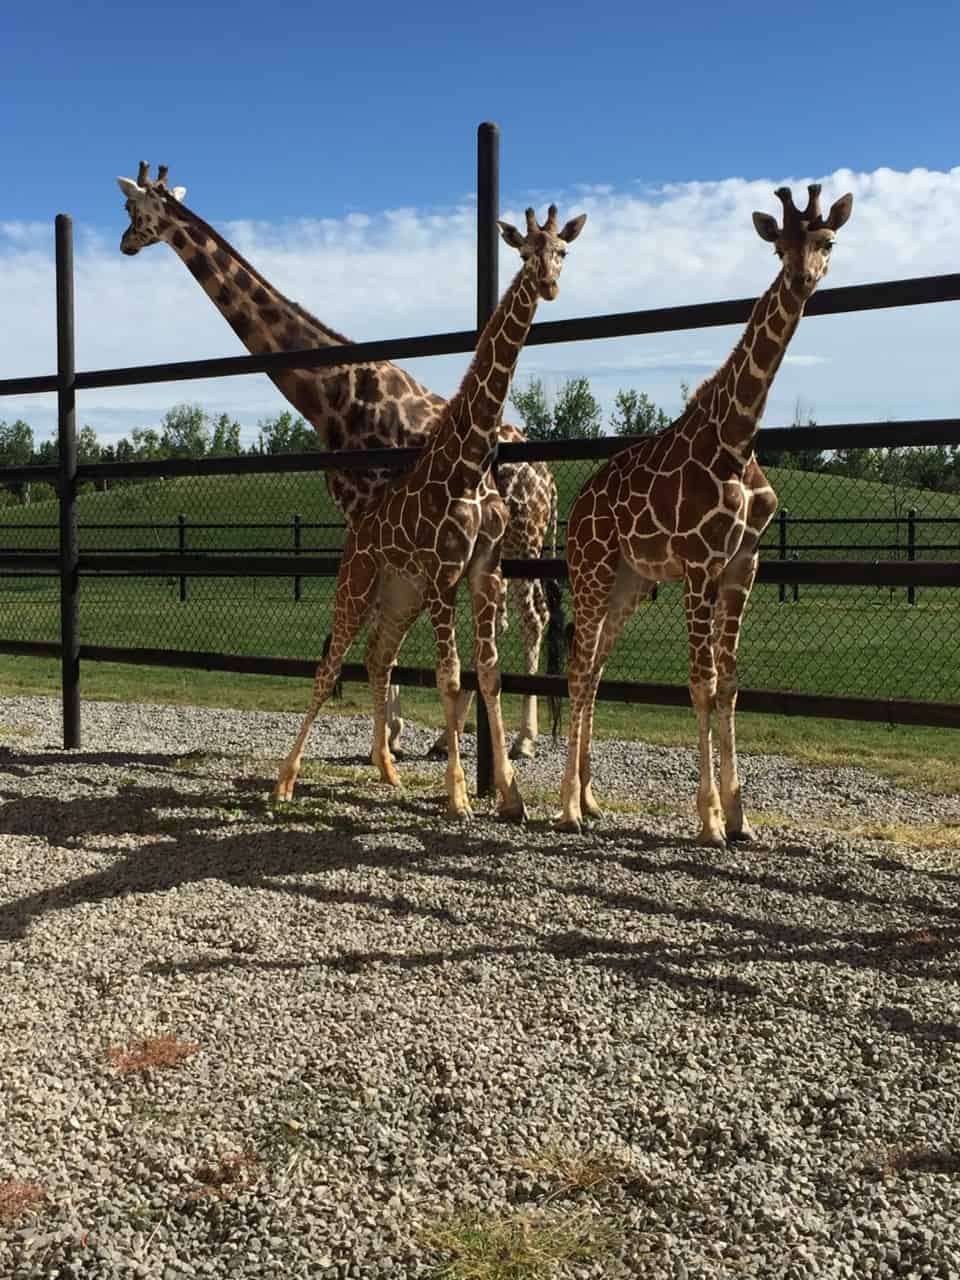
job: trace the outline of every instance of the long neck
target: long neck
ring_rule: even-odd
[[[454,463],[462,468],[462,483],[472,487],[490,467],[498,439],[504,408],[517,362],[535,315],[538,303],[538,291],[523,269],[514,278],[480,335],[474,357],[431,442],[431,454],[438,457],[442,454],[447,465]]]
[[[168,202],[169,219],[162,227],[162,237],[180,258],[251,354],[332,346],[349,342],[347,338],[324,325],[303,308],[283,295],[238,253],[220,234],[186,207]],[[303,370],[269,375],[274,383],[305,417],[309,419],[316,413],[316,392],[313,384],[318,371]]]
[[[722,444],[745,459],[750,455],[771,385],[802,315],[806,299],[796,295],[787,286],[781,271],[769,289],[758,299],[742,337],[723,366],[699,388],[691,403],[691,410],[707,410],[718,430]]]

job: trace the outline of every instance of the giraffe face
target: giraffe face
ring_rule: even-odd
[[[125,255],[132,256],[144,248],[161,240],[164,234],[173,224],[172,212],[166,203],[170,200],[181,202],[186,192],[185,188],[179,187],[168,189],[163,181],[151,182],[141,173],[141,183],[128,178],[118,178],[117,182],[126,197],[125,207],[130,217],[130,224],[121,238],[120,249]]]
[[[498,225],[505,242],[520,251],[524,271],[534,284],[540,297],[546,300],[555,300],[559,291],[559,279],[568,245],[578,236],[586,219],[586,213],[571,220],[558,230],[556,221],[557,207],[551,204],[547,220],[542,226],[538,225],[532,207],[526,210],[527,229],[526,236],[510,224],[500,221]]]
[[[771,215],[760,213],[753,214],[754,225],[759,235],[772,244],[783,265],[784,281],[793,293],[804,299],[810,297],[828,269],[837,231],[849,219],[854,198],[849,193],[834,203],[826,219],[821,216],[819,205],[820,185],[812,184],[808,189],[808,204],[802,212],[795,207],[789,188],[781,188],[775,193],[784,205],[784,220],[782,229]]]

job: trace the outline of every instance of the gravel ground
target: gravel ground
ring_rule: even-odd
[[[298,716],[85,702],[81,751],[60,751],[57,702],[19,697],[5,701],[0,776],[0,1178],[40,1183],[49,1197],[41,1210],[0,1228],[2,1277],[416,1277],[440,1263],[420,1229],[454,1211],[550,1212],[615,1228],[597,1260],[556,1266],[559,1277],[960,1277],[960,986],[957,963],[960,874],[954,854],[869,840],[831,825],[960,822],[960,800],[908,793],[857,769],[816,770],[771,757],[743,761],[749,807],[772,815],[756,843],[717,851],[693,844],[694,753],[606,741],[596,752],[597,793],[615,809],[583,837],[555,835],[549,822],[563,764],[559,745],[520,769],[533,816],[523,830],[498,825],[485,802],[465,826],[442,816],[442,766],[419,759],[433,733],[408,727],[405,792],[397,797],[369,780],[367,720],[329,717],[314,729],[315,766],[289,810],[274,816],[267,801],[277,757],[289,747]],[[108,1050],[146,1036],[172,1036],[199,1049],[177,1069],[122,1074]],[[591,1191],[565,1185],[551,1170],[558,1154],[606,1153],[612,1177]]]

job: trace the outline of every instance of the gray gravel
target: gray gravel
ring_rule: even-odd
[[[693,844],[694,753],[606,741],[596,751],[597,790],[615,809],[583,837],[555,835],[550,824],[563,761],[559,745],[520,767],[533,816],[523,831],[496,823],[486,802],[467,826],[442,816],[442,766],[417,758],[434,734],[409,725],[402,796],[370,781],[368,721],[328,717],[314,730],[314,768],[289,811],[274,816],[267,801],[276,759],[289,747],[298,716],[85,702],[83,750],[62,752],[56,701],[21,697],[4,701],[0,785],[0,1174],[44,1186],[46,1207],[0,1230],[0,1277],[417,1277],[439,1262],[417,1231],[452,1211],[591,1213],[619,1231],[600,1260],[557,1267],[556,1277],[960,1277],[960,872],[955,854],[872,841],[833,826],[960,821],[958,798],[914,795],[858,770],[812,770],[772,756],[743,761],[749,807],[776,815],[755,844],[715,851]],[[607,1152],[621,1171],[606,1187],[580,1192],[517,1163],[557,1152]],[[178,1069],[122,1076],[107,1050],[148,1035],[171,1035],[200,1049]],[[245,1177],[212,1194],[210,1169],[246,1153]]]

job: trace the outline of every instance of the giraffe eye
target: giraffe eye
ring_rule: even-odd
[[[824,242],[821,247],[823,252],[828,253],[832,250],[833,242]]]

